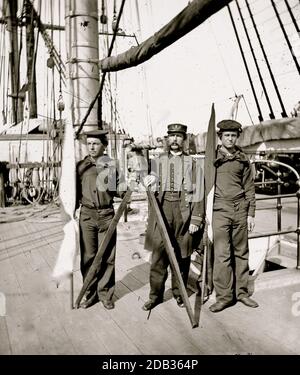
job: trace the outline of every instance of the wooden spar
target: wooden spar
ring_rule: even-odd
[[[7,169],[30,168],[38,168],[55,167],[59,167],[61,166],[61,162],[48,162],[50,163],[44,162],[29,162],[27,163],[17,163],[19,164],[12,163],[8,163],[6,166]]]
[[[194,0],[166,25],[155,34],[139,45],[131,48],[125,52],[118,55],[105,58],[100,61],[100,66],[103,71],[116,71],[139,65],[140,64],[148,60],[156,54],[172,44],[191,31],[221,9],[230,3],[233,0]]]
[[[79,308],[80,303],[87,289],[97,270],[105,249],[106,249],[108,245],[120,219],[124,211],[131,196],[132,192],[130,189],[128,189],[118,209],[113,218],[103,239],[98,249],[97,253],[89,270],[84,281],[83,285],[77,298],[75,304],[75,308]]]
[[[195,319],[188,297],[187,293],[180,271],[173,247],[170,240],[161,212],[156,199],[153,192],[149,190],[147,190],[148,199],[154,210],[159,229],[163,240],[166,251],[168,255],[171,266],[179,283],[179,287],[182,298],[193,329],[199,325],[195,320]]]

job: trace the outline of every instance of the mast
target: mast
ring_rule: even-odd
[[[29,104],[29,118],[37,118],[37,102],[36,79],[36,67],[35,58],[36,54],[35,47],[34,26],[33,7],[30,5],[28,0],[24,2],[25,11],[26,27],[26,41],[27,63],[27,80],[28,84]]]
[[[9,58],[10,70],[11,88],[12,110],[12,122],[16,124],[23,119],[23,104],[19,95],[19,52],[17,22],[17,18],[18,0],[10,0],[6,2],[7,16],[7,30],[9,31],[10,39],[10,47]]]
[[[69,74],[69,95],[71,95],[73,114],[72,114],[75,131],[78,129],[83,118],[89,109],[89,105],[95,97],[98,91],[99,85],[99,71],[97,61],[99,58],[98,35],[98,6],[97,1],[91,0],[65,0],[66,45],[68,66]],[[94,130],[98,128],[98,109],[96,104],[91,111],[87,120],[84,126],[84,131]],[[80,63],[77,62],[80,57]]]

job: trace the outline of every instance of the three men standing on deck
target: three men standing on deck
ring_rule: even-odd
[[[221,144],[216,151],[216,174],[212,224],[213,230],[214,250],[213,282],[216,293],[216,302],[209,308],[211,312],[219,312],[238,301],[253,309],[259,305],[249,297],[248,287],[249,267],[248,231],[252,231],[254,227],[255,201],[255,188],[249,160],[242,150],[235,145],[242,129],[241,124],[233,120],[223,120],[217,125],[219,129],[218,134]],[[185,286],[187,285],[191,256],[202,234],[201,229],[205,221],[203,191],[203,174],[201,165],[183,151],[184,140],[186,139],[187,126],[182,124],[169,124],[167,137],[168,151],[151,161],[151,173],[144,178],[144,185],[155,190],[160,203],[163,216]],[[81,270],[84,280],[93,261],[102,240],[114,215],[113,204],[114,196],[123,197],[126,189],[124,181],[120,179],[115,163],[103,153],[107,145],[106,131],[101,130],[86,133],[89,155],[78,164],[77,172],[78,178],[78,199],[81,203],[80,224]],[[150,207],[145,247],[152,250],[149,299],[142,307],[146,312],[163,302],[164,293],[170,261],[153,211]],[[115,282],[115,257],[116,233],[102,255],[102,260],[95,276],[90,285],[82,306],[86,308],[100,300],[107,309],[114,309],[113,297]],[[172,276],[171,283],[173,295],[179,307],[184,307],[177,278],[172,268]]]

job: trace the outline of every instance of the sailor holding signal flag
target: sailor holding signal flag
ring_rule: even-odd
[[[116,196],[121,198],[125,195],[127,188],[123,177],[119,172],[117,163],[106,155],[104,153],[108,143],[105,130],[93,130],[85,133],[87,138],[88,156],[77,164],[77,205],[81,205],[79,222],[80,246],[81,261],[80,264],[81,271],[84,281],[96,255],[99,247],[105,235],[114,216],[113,200]],[[108,245],[103,251],[101,255],[101,262],[98,263],[97,270],[88,286],[84,301],[81,305],[82,308],[87,308],[100,301],[106,309],[114,309],[113,297],[115,286],[115,264],[116,242],[116,231],[115,231]]]
[[[216,170],[212,221],[214,253],[213,282],[216,293],[216,303],[210,306],[210,312],[218,312],[239,301],[251,308],[259,307],[257,303],[249,297],[248,284],[249,271],[248,260],[249,255],[248,240],[248,231],[254,230],[255,200],[255,188],[249,160],[245,154],[236,144],[238,138],[242,130],[241,124],[233,120],[223,120],[217,124],[219,137],[221,144],[217,148],[214,166]]]

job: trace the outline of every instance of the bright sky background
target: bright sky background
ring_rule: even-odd
[[[252,123],[245,105],[247,104],[253,122],[258,124],[258,114],[229,16],[228,10],[225,8],[187,35],[140,67],[132,68],[118,73],[118,84],[121,89],[118,99],[120,110],[128,114],[127,123],[128,129],[134,129],[133,133],[145,134],[148,130],[145,109],[146,105],[140,104],[142,94],[147,88],[149,109],[154,136],[165,135],[167,123],[180,122],[187,124],[189,132],[196,134],[206,130],[210,114],[211,104],[215,103],[217,121],[229,117],[233,102],[231,98],[235,95],[243,94],[245,101],[240,101],[237,120],[248,126]],[[269,0],[249,0],[268,57],[288,115],[300,98],[300,78],[298,74]],[[144,40],[162,27],[186,6],[189,1],[183,0],[154,0],[150,1],[139,1],[142,29],[143,27],[142,40]],[[281,118],[281,109],[262,55],[258,46],[244,1],[240,0],[240,5],[252,39],[253,44],[273,107],[276,118]],[[252,75],[265,121],[269,119],[269,111],[266,102],[241,24],[234,0],[231,5]],[[297,34],[282,0],[277,0],[278,9],[282,14],[282,19],[292,40],[299,62],[300,54],[300,38]],[[294,8],[294,13],[300,23],[300,6],[298,0],[289,0],[290,6]],[[146,74],[146,84],[143,80],[143,68]]]
[[[181,122],[188,125],[188,131],[195,134],[206,131],[210,114],[211,104],[215,103],[217,121],[229,117],[233,102],[232,98],[235,94],[244,96],[245,101],[241,99],[236,119],[244,125],[249,125],[253,122],[258,124],[258,115],[254,100],[229,17],[228,10],[224,8],[206,22],[147,62],[137,67],[110,74],[113,85],[118,82],[112,94],[116,96],[117,113],[123,128],[136,139],[141,139],[149,136],[152,127],[154,137],[165,135],[167,124],[174,122]],[[300,98],[300,79],[269,0],[249,0],[258,28],[288,115]],[[188,4],[188,0],[127,0],[121,24],[122,29],[128,34],[136,34],[138,41],[142,42],[167,23]],[[47,102],[51,96],[51,71],[45,67],[49,56],[41,46],[39,52],[37,64],[38,83],[44,86],[38,89],[39,113],[45,117],[49,113]],[[281,119],[281,108],[277,98],[262,54],[258,45],[244,0],[239,1],[247,25],[276,117]],[[269,112],[253,61],[234,1],[231,6],[252,76],[265,121],[269,119]],[[296,32],[283,0],[275,0],[299,62],[300,62],[300,37]],[[118,37],[113,55],[123,52],[136,44],[134,38]],[[57,4],[64,5],[62,0],[52,0],[52,16],[55,24],[64,24],[63,13],[58,17]],[[51,1],[42,2],[43,22],[51,22]],[[299,0],[288,0],[300,25],[300,7]],[[64,32],[59,42],[58,32],[54,32],[56,46],[64,58]],[[111,31],[112,11],[113,0],[108,2],[109,31]],[[106,119],[110,120],[110,104],[105,102]],[[100,48],[100,58],[104,58],[107,53]],[[140,21],[139,26],[136,8],[138,2]],[[56,78],[55,96],[58,97],[58,86]],[[122,2],[117,0],[117,10]],[[39,0],[33,2],[38,6]],[[3,0],[0,0],[1,9]]]

